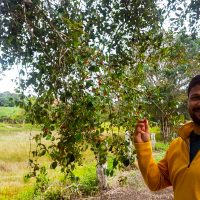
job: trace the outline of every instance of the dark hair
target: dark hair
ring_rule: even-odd
[[[196,75],[196,76],[192,78],[189,84],[187,92],[188,92],[188,97],[189,95],[189,94],[192,88],[196,86],[196,85],[200,85],[200,75]]]

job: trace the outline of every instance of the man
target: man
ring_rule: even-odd
[[[179,137],[172,141],[168,149],[164,158],[157,164],[155,162],[152,157],[152,146],[151,148],[149,129],[148,120],[144,119],[138,121],[136,125],[135,132],[133,137],[137,155],[139,167],[143,177],[146,183],[151,190],[154,191],[164,188],[168,186],[173,186],[174,196],[174,200],[200,200],[200,133],[200,75],[198,75],[193,78],[189,84],[188,91],[188,110],[191,117],[193,121],[182,126],[178,131]]]

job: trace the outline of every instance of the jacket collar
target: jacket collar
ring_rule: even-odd
[[[196,134],[200,135],[200,126],[197,125],[193,122],[189,122],[187,123],[181,127],[178,131],[179,136],[184,139],[187,139],[193,130]]]

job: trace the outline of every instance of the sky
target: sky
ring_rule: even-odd
[[[4,72],[4,75],[1,75],[0,78],[0,93],[7,91],[9,91],[13,93],[15,92],[14,90],[16,87],[16,83],[14,81],[16,78],[18,74],[17,70],[16,69],[14,70],[15,69]]]

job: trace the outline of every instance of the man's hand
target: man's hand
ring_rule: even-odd
[[[134,142],[137,143],[141,143],[150,141],[150,136],[149,129],[148,120],[146,119],[142,119],[144,120],[139,120],[136,125],[134,133]]]

